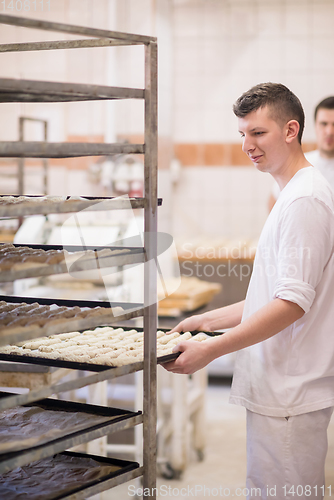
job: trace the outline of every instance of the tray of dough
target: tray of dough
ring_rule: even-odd
[[[46,276],[57,274],[69,273],[82,273],[88,271],[96,271],[100,277],[100,268],[106,273],[108,268],[144,262],[145,256],[143,248],[115,247],[85,247],[84,251],[82,247],[68,246],[65,250],[62,246],[36,245],[17,245],[9,243],[0,243],[0,282],[11,282],[17,279]]]
[[[53,455],[56,452],[61,451],[108,434],[113,431],[116,423],[124,422],[124,425],[117,425],[117,431],[130,426],[129,419],[135,417],[133,425],[141,414],[141,412],[133,412],[122,409],[85,404],[53,399],[44,399],[37,402],[1,411],[0,416],[0,474],[38,459]],[[0,392],[0,398],[10,396],[10,393]]]
[[[114,303],[98,301],[72,300],[6,296],[0,295],[0,346],[28,339],[90,328],[103,324],[113,324],[117,321],[121,321],[142,315],[142,304],[128,303]]]
[[[78,331],[30,340],[19,344],[0,347],[0,360],[31,363],[82,370],[100,371],[115,367],[127,365],[143,361],[143,329],[127,327],[98,327],[93,330]],[[205,333],[193,332],[166,334],[167,330],[158,330],[157,335],[157,363],[163,363],[175,359],[179,354],[173,352],[173,348],[180,342],[184,340],[205,341],[210,337]]]
[[[113,198],[109,197],[105,198],[101,197],[97,198],[92,197],[70,196],[52,196],[50,195],[42,196],[0,195],[0,217],[14,217],[31,215],[35,214],[66,213],[78,212],[82,210],[96,211],[118,209],[137,208],[145,208],[145,198],[135,198],[121,197]],[[158,199],[158,205],[162,205],[162,199]]]
[[[48,458],[43,459],[0,475],[0,498],[8,500],[21,500],[25,498],[31,500],[59,500],[65,498],[70,498],[74,494],[76,499],[84,499],[91,495],[90,491],[102,491],[107,489],[120,482],[119,477],[130,473],[139,467],[138,462],[133,462],[102,457],[80,453],[68,452],[62,452]]]

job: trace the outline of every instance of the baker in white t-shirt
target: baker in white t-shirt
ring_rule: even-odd
[[[319,170],[329,183],[334,192],[334,96],[331,96],[321,101],[316,107],[314,115],[315,129],[317,144],[317,149],[306,153],[305,156],[309,163]],[[278,184],[274,183],[272,191],[268,203],[269,210],[271,210],[277,199],[280,192]]]
[[[188,318],[177,325],[172,331],[181,331],[230,329],[223,334],[199,344],[191,341],[182,342],[173,349],[181,352],[177,359],[164,365],[170,372],[190,374],[202,368],[215,358],[238,350],[231,392],[230,402],[244,406],[247,411],[247,500],[260,499],[295,500],[295,496],[312,500],[324,498],[325,492],[325,461],[327,450],[327,430],[334,406],[334,194],[325,178],[306,159],[300,146],[304,124],[304,114],[300,100],[282,84],[265,83],[257,85],[242,95],[233,106],[243,143],[242,148],[259,171],[270,173],[279,186],[281,193],[265,224],[260,237],[249,287],[244,301]]]

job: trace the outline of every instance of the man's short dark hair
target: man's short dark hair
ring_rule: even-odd
[[[296,120],[299,124],[298,140],[301,145],[301,141],[305,122],[305,115],[300,100],[283,84],[268,82],[259,84],[253,87],[238,98],[233,107],[234,114],[241,119],[251,112],[255,111],[260,108],[267,106],[270,108],[271,118],[280,123],[285,124],[291,120]]]
[[[329,96],[331,97],[328,97],[323,100],[316,106],[314,114],[314,120],[316,120],[317,114],[320,108],[321,109],[334,109],[334,96]]]

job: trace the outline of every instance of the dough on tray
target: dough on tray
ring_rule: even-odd
[[[181,333],[175,332],[171,334],[166,334],[158,339],[158,343],[162,344],[166,344],[171,340],[179,337]]]
[[[50,250],[38,249],[27,247],[17,247],[13,245],[7,246],[0,246],[0,271],[4,271],[10,269],[13,267],[19,269],[21,264],[33,263],[42,265],[49,264],[57,264],[61,262],[65,259],[64,250]]]
[[[126,330],[122,328],[104,327],[98,327],[93,330],[87,330],[81,333],[77,331],[44,337],[37,338],[27,342],[22,342],[18,345],[0,347],[0,352],[10,354],[18,354],[49,359],[58,359],[64,361],[83,363],[89,363],[108,366],[121,366],[138,362],[143,360],[143,351],[144,337],[143,332],[135,329]],[[192,337],[191,332],[166,334],[161,331],[157,331],[157,358],[173,353],[173,349],[179,342],[191,340],[198,341],[206,340],[208,336],[201,332]]]

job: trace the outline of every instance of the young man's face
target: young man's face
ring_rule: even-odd
[[[288,153],[285,140],[285,127],[281,125],[270,117],[270,109],[266,106],[250,113],[243,118],[238,119],[239,132],[240,132],[243,140],[242,149],[249,157],[253,163],[260,171],[274,173],[284,164]]]
[[[315,124],[315,128],[317,140],[317,147],[320,152],[321,156],[328,157],[326,158],[334,157],[334,109],[330,109],[320,108],[317,113]]]

